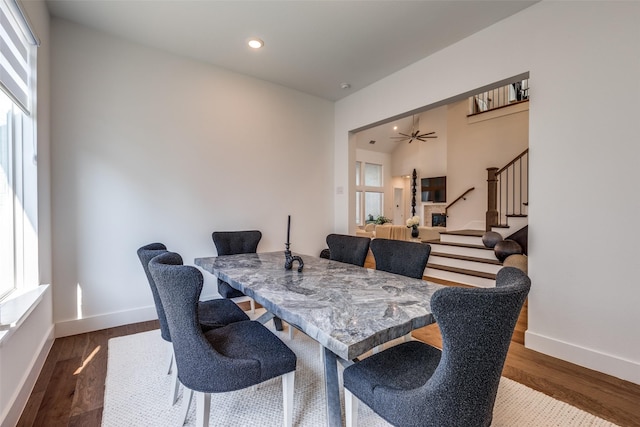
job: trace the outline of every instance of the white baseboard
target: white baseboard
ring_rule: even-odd
[[[11,398],[11,402],[6,413],[2,414],[0,427],[11,427],[16,426],[25,407],[45,362],[54,341],[54,327],[52,324],[38,347],[40,349],[33,356],[31,363],[29,364],[30,368],[26,371],[25,375],[20,383],[22,385]]]
[[[57,338],[109,328],[135,323],[153,320],[158,318],[155,306],[152,305],[135,309],[116,312],[93,316],[80,319],[74,319],[55,323],[55,337]],[[201,300],[220,298],[219,294],[215,293],[208,295],[202,295]]]
[[[98,315],[80,319],[76,319],[58,322],[55,325],[55,338],[79,334],[108,328],[157,319],[157,313],[154,305],[140,308]]]
[[[597,351],[561,341],[529,331],[525,331],[525,347],[569,362],[628,381],[636,384],[640,384],[640,363]]]

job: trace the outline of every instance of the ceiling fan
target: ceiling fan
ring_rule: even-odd
[[[426,141],[426,139],[430,139],[437,138],[434,131],[426,133],[420,134],[420,130],[415,130],[414,132],[415,126],[415,116],[413,116],[412,130],[411,134],[407,134],[400,132],[398,134],[402,136],[390,137],[398,142],[406,140],[411,143],[414,139],[420,141]]]

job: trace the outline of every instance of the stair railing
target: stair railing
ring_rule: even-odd
[[[490,231],[492,226],[508,226],[508,217],[519,216],[526,216],[527,212],[529,191],[528,182],[528,173],[529,167],[528,148],[501,169],[495,168],[487,168],[488,174],[488,197],[486,217],[486,230]]]
[[[450,207],[451,207],[460,200],[464,199],[465,201],[466,199],[466,197],[465,197],[467,194],[475,189],[475,187],[472,187],[468,189],[458,197],[452,202],[445,207],[445,216],[449,217],[447,212]]]

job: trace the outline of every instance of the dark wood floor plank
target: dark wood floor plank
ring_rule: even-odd
[[[91,411],[79,414],[71,417],[68,426],[71,427],[100,427],[102,422],[102,416],[103,408],[101,407]]]
[[[56,364],[53,374],[46,390],[34,422],[34,426],[66,426],[69,421],[71,407],[74,397],[77,379],[75,373],[78,368],[81,364],[81,356],[58,361]]]
[[[37,392],[33,392],[28,400],[22,413],[15,427],[33,427],[40,406],[45,393],[44,389],[43,391]]]
[[[70,415],[72,417],[101,408],[102,408],[104,399],[104,389],[107,367],[107,346],[108,340],[112,335],[109,329],[90,334],[87,338],[87,344],[83,355],[81,367],[78,370],[77,376],[76,389]]]
[[[84,353],[87,341],[88,334],[85,333],[81,334],[70,336],[60,338],[61,344],[58,355],[58,361],[60,361],[72,358],[81,357]]]

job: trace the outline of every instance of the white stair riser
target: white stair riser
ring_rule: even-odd
[[[430,243],[432,252],[437,252],[449,254],[454,254],[473,257],[495,260],[496,259],[494,251],[489,249],[473,248],[444,245],[434,243]]]
[[[449,234],[440,234],[440,242],[457,243],[464,244],[479,245],[483,245],[481,237],[475,236],[469,236]]]
[[[495,280],[487,279],[479,277],[473,276],[457,273],[441,270],[430,268],[425,269],[425,276],[432,277],[473,286],[487,288],[491,287],[495,287]]]
[[[428,260],[429,263],[459,268],[476,271],[489,273],[496,274],[502,267],[501,265],[482,263],[484,262],[478,262],[467,260],[463,260],[445,257],[431,255]]]
[[[505,238],[509,236],[528,225],[528,217],[509,217],[508,222],[509,228],[496,227],[492,227],[492,231],[498,232],[500,234]]]

